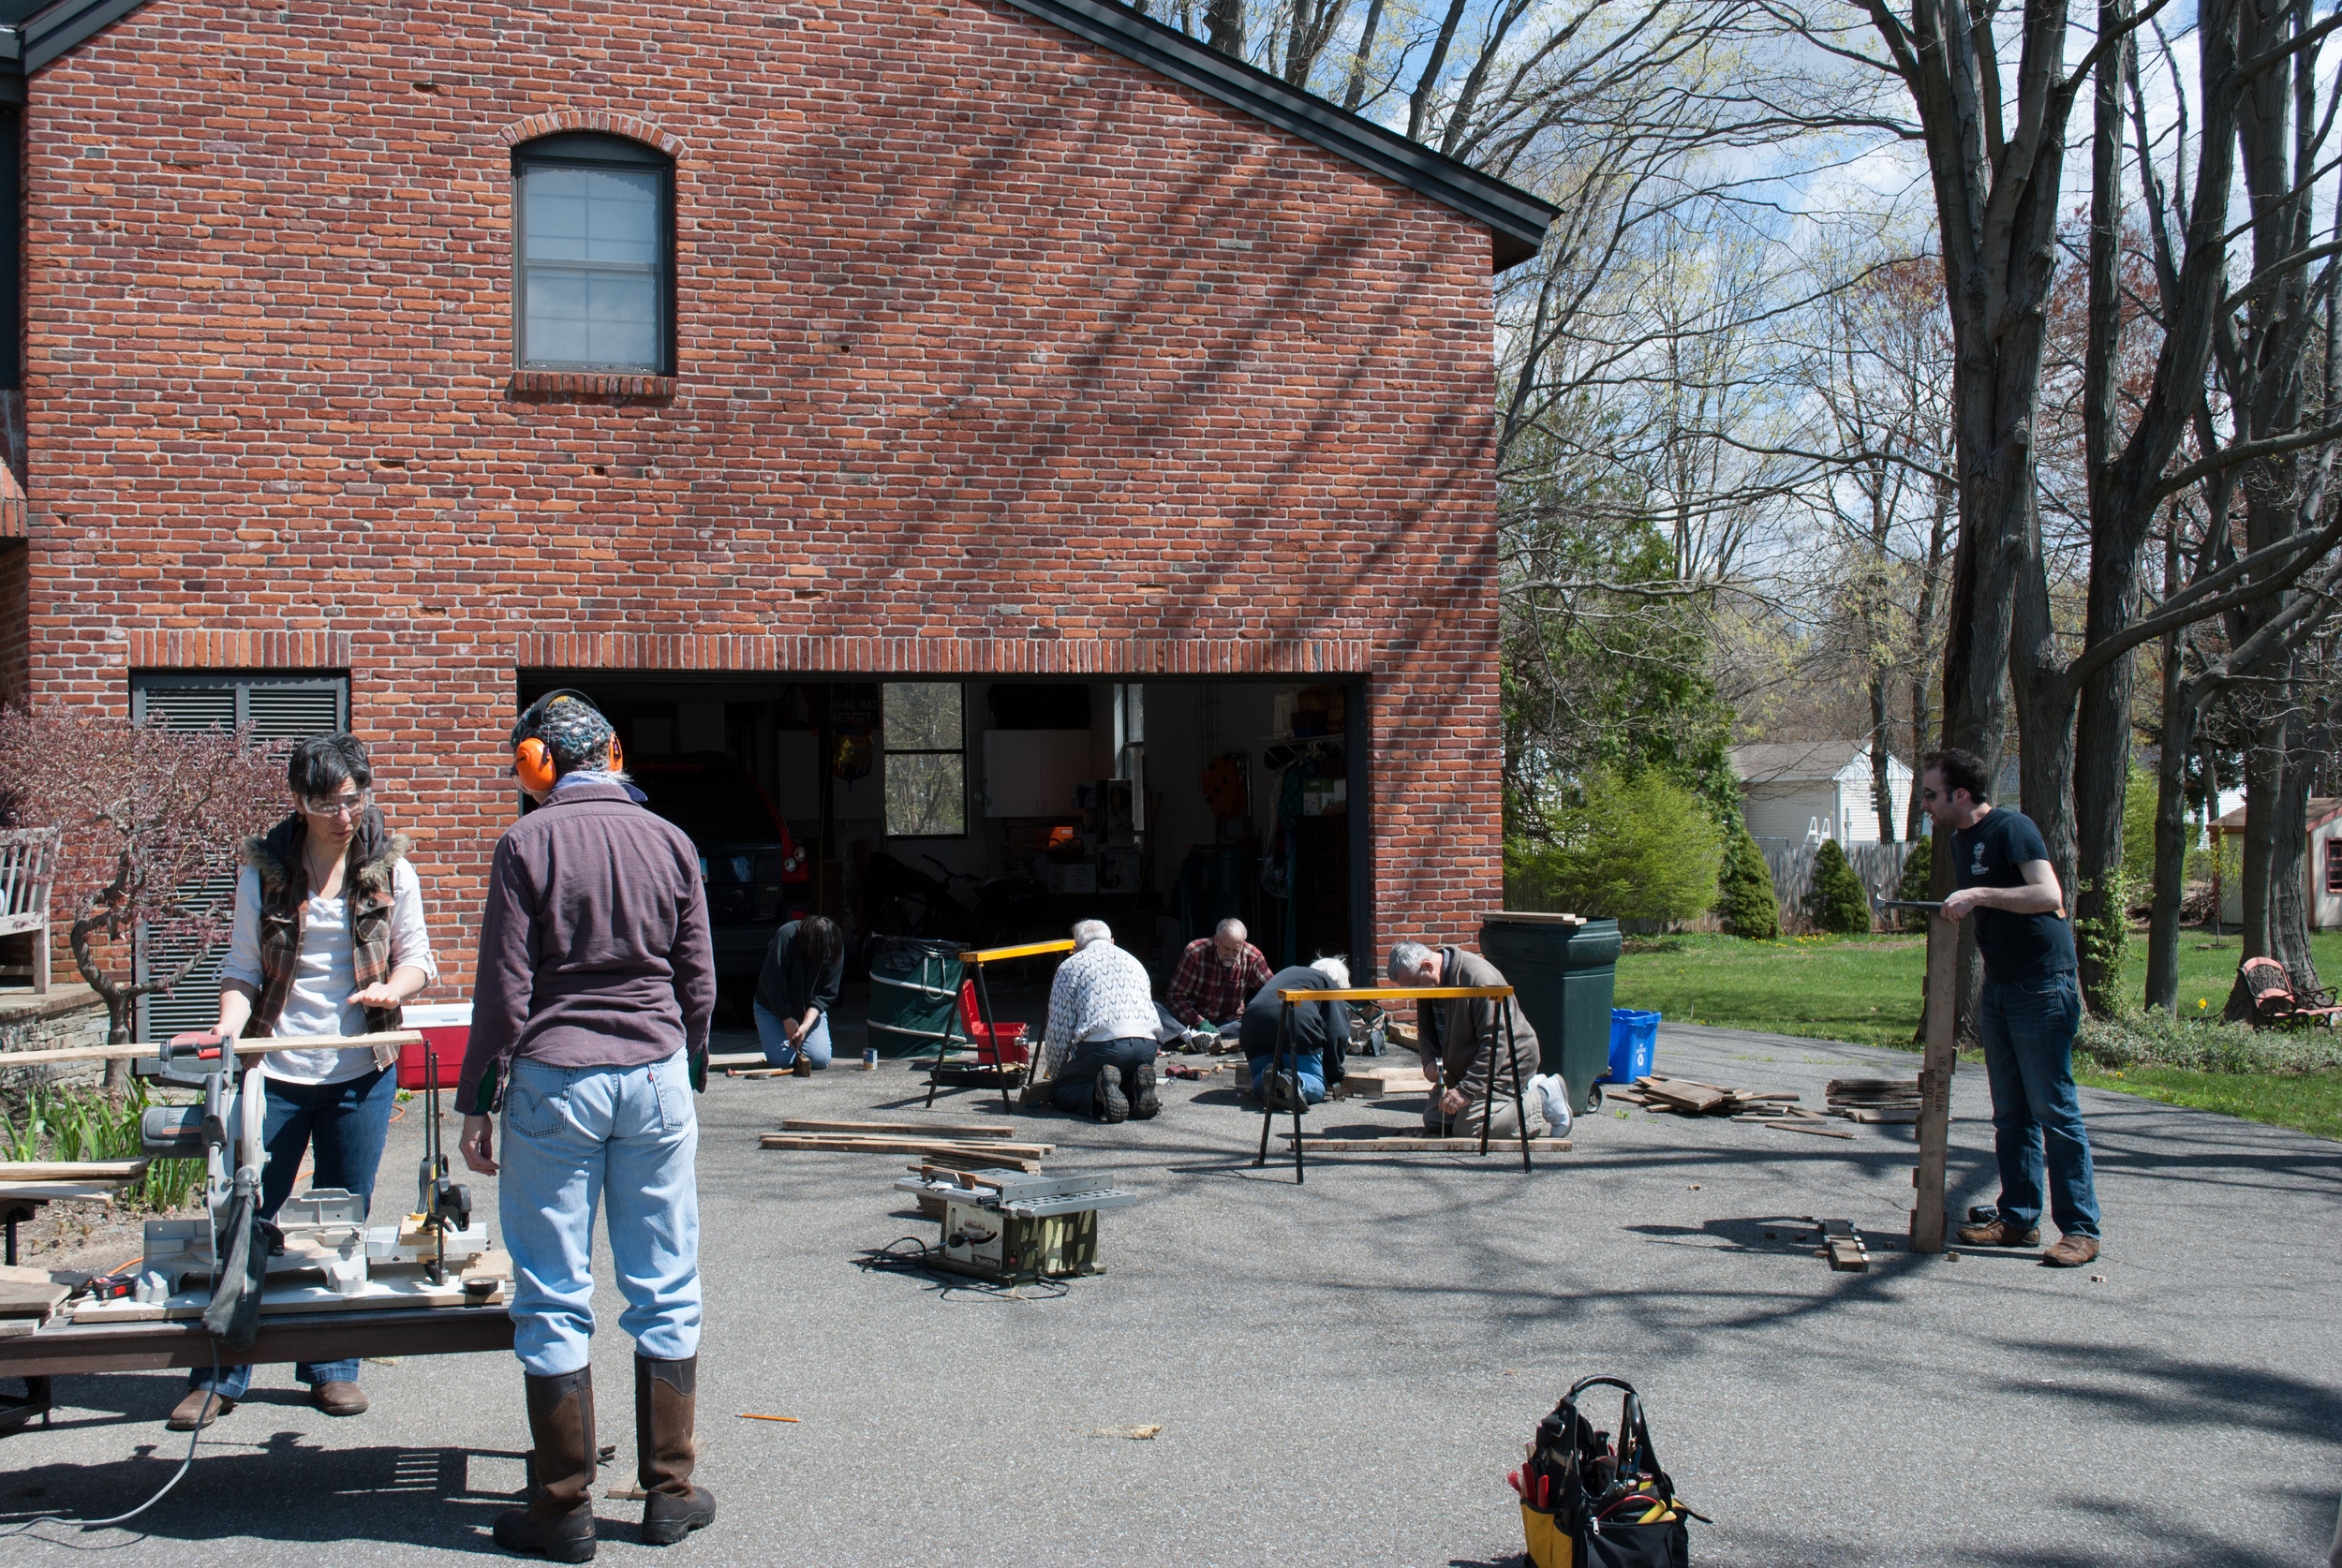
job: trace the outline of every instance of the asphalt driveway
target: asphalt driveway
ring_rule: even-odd
[[[1223,1089],[1172,1084],[1160,1119],[1114,1129],[1032,1114],[1027,1134],[1059,1144],[1051,1170],[1109,1172],[1142,1201],[1104,1219],[1105,1272],[1048,1299],[1012,1299],[855,1265],[864,1250],[936,1232],[897,1202],[901,1157],[761,1151],[754,1136],[789,1114],[919,1118],[917,1080],[897,1065],[801,1080],[717,1080],[700,1102],[707,1329],[702,1357],[703,1478],[721,1500],[719,1524],[667,1557],[783,1564],[1491,1564],[1518,1556],[1520,1529],[1503,1473],[1571,1378],[1607,1370],[1642,1387],[1662,1455],[1695,1508],[1694,1561],[1704,1565],[2172,1564],[2298,1568],[2321,1560],[2342,1482],[2342,1144],[2086,1088],[2109,1243],[2098,1266],[2058,1272],[2025,1255],[1920,1259],[1902,1252],[1915,1150],[1909,1128],[1861,1128],[1852,1142],[1639,1112],[1580,1118],[1574,1152],[1524,1178],[1514,1162],[1426,1155],[1318,1165],[1305,1187],[1249,1162],[1258,1123]],[[334,1421],[308,1408],[285,1367],[262,1369],[253,1398],[205,1434],[188,1478],[130,1531],[43,1527],[0,1545],[7,1561],[196,1564],[409,1563],[498,1556],[486,1527],[523,1482],[520,1375],[509,1358],[481,1354],[367,1366],[371,1414]],[[182,1383],[167,1373],[60,1379],[56,1424],[0,1441],[0,1528],[44,1511],[93,1518],[132,1505],[162,1484],[185,1449],[161,1424]],[[1664,1028],[1661,1070],[1819,1099],[1829,1076],[1917,1071],[1913,1056],[1720,1029]],[[596,1356],[608,1487],[631,1484],[630,1369],[613,1290]],[[1954,1207],[1994,1192],[1982,1073],[1964,1069],[1955,1086]],[[1871,1243],[1872,1272],[1836,1275],[1799,1239],[1798,1216],[1852,1219]],[[643,1561],[632,1502],[603,1501],[603,1561]],[[394,1127],[383,1191],[403,1192],[419,1149],[419,1114]],[[1340,1105],[1312,1113],[1323,1128],[1399,1124],[1405,1111]],[[1000,1102],[960,1092],[936,1117],[991,1117]]]

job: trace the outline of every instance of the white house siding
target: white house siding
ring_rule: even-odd
[[[1801,780],[1746,786],[1743,804],[1744,819],[1752,837],[1777,838],[1799,844],[1805,840],[1810,825],[1817,821],[1826,829],[1835,821],[1836,798],[1833,785],[1828,780]]]
[[[2329,846],[2342,846],[2342,816],[2330,820],[2311,832],[2307,871],[2309,885],[2308,907],[2312,912],[2312,929],[2324,930],[2342,928],[2342,893],[2329,892],[2328,857],[2337,851]]]

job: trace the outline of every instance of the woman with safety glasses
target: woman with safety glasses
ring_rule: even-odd
[[[405,859],[409,841],[390,832],[371,799],[372,772],[365,747],[351,733],[304,740],[287,765],[293,809],[273,831],[245,842],[215,1028],[176,1037],[173,1045],[211,1044],[240,1037],[354,1036],[397,1028],[401,1005],[437,976],[416,873]],[[395,1072],[378,1066],[369,1048],[328,1048],[277,1051],[260,1058],[266,1089],[261,1213],[272,1218],[290,1194],[305,1152],[315,1156],[311,1189],[343,1189],[369,1203],[396,1095]],[[194,1371],[189,1393],[169,1418],[171,1430],[195,1430],[232,1409],[249,1386],[249,1366]],[[359,1362],[297,1363],[318,1408],[336,1417],[363,1413],[368,1402],[357,1387]]]

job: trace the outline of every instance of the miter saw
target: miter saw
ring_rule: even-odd
[[[345,1298],[367,1294],[370,1263],[412,1262],[429,1251],[429,1278],[435,1285],[447,1280],[447,1229],[469,1229],[469,1191],[449,1180],[434,1114],[421,1185],[423,1209],[406,1225],[368,1229],[363,1197],[340,1188],[317,1188],[285,1201],[273,1220],[261,1217],[266,1097],[262,1070],[256,1064],[239,1074],[234,1043],[200,1034],[161,1046],[159,1063],[145,1074],[162,1084],[200,1090],[200,1103],[149,1107],[141,1121],[141,1147],[150,1156],[204,1160],[204,1219],[147,1220],[143,1256],[131,1294],[141,1304],[161,1305],[179,1294],[191,1277],[211,1280],[212,1294],[201,1322],[232,1350],[250,1348],[257,1334],[261,1295],[270,1276],[304,1271],[321,1273],[327,1288]],[[429,1065],[432,1111],[437,1112],[436,1054]]]

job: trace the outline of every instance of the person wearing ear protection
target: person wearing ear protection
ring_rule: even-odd
[[[645,1543],[669,1544],[714,1520],[715,1499],[690,1480],[695,1464],[696,1353],[701,1324],[693,1091],[703,1085],[716,980],[699,852],[682,831],[650,812],[626,779],[615,729],[584,693],[561,689],[532,703],[511,732],[513,774],[537,806],[498,840],[480,930],[471,1033],[457,1093],[466,1118],[460,1149],[470,1170],[498,1176],[502,1236],[512,1260],[515,1351],[523,1365],[535,1477],[526,1505],[497,1519],[494,1538],[508,1548],[575,1563],[596,1554],[591,1495],[597,1456],[590,1360],[593,1221],[606,1203],[608,1241],[625,1306],[618,1322],[635,1341],[636,1445]],[[502,1111],[501,1163],[490,1119]]]

